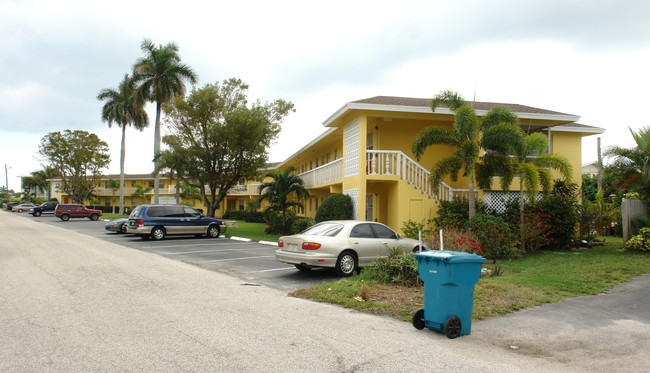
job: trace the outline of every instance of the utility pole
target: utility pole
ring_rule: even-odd
[[[8,176],[7,169],[7,165],[5,162],[5,170],[6,184],[6,188],[5,192],[7,193],[7,196],[9,192],[8,185]]]
[[[603,168],[604,170],[603,163],[601,149],[601,139],[599,136],[597,139],[597,156],[598,164],[597,166],[598,170],[597,179],[597,183],[598,191],[602,190],[603,186],[603,179],[604,175]]]

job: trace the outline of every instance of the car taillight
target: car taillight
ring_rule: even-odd
[[[284,244],[282,240],[278,240],[278,247],[284,247]]]
[[[321,244],[313,242],[303,242],[302,247],[303,250],[315,250],[320,248],[321,246]]]
[[[140,227],[144,227],[144,220],[140,219],[142,220],[138,220],[138,226]]]

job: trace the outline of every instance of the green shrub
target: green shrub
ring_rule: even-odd
[[[552,228],[550,236],[549,248],[564,250],[570,248],[576,235],[576,228],[579,219],[578,208],[577,204],[572,199],[563,197],[558,195],[550,195],[542,200],[538,205],[544,212],[550,216],[550,225]]]
[[[472,219],[468,227],[473,233],[479,243],[484,256],[488,259],[504,259],[517,257],[520,253],[516,248],[516,241],[512,234],[509,226],[501,217],[484,214],[476,214]]]
[[[286,213],[286,229],[283,223],[282,213],[277,211],[268,211],[264,212],[265,222],[269,225],[266,229],[264,233],[278,235],[276,234],[284,235],[293,233],[291,228],[294,223],[298,217],[296,215],[294,211],[288,210]]]
[[[431,219],[427,224],[424,220],[421,222],[416,222],[412,220],[407,220],[409,221],[404,222],[402,228],[403,234],[404,232],[404,237],[414,239],[419,239],[419,231],[422,231],[422,236],[424,236],[431,233],[432,231],[428,224],[431,223]]]
[[[325,199],[321,205],[318,208],[315,215],[315,221],[320,222],[328,220],[349,220],[353,219],[353,203],[351,197],[345,194],[333,194]]]
[[[292,234],[296,234],[299,233],[316,224],[315,220],[310,218],[304,217],[297,217],[293,222],[291,226],[291,230]]]
[[[438,230],[444,227],[449,227],[464,228],[469,222],[469,202],[467,198],[454,197],[452,201],[441,201],[437,213],[437,217],[432,220]],[[476,213],[485,213],[485,206],[481,201],[477,200],[476,203]]]
[[[371,265],[363,269],[369,277],[381,283],[388,284],[398,284],[415,287],[422,285],[418,271],[418,263],[414,256],[410,253],[404,253],[401,248],[388,248],[388,255],[379,258]]]
[[[633,251],[650,252],[650,228],[641,228],[639,234],[634,236],[627,241],[624,246],[625,250]]]

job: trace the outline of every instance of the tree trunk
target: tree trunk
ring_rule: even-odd
[[[159,172],[157,171],[158,165],[158,160],[157,158],[160,152],[161,138],[160,127],[160,123],[161,109],[162,103],[159,101],[157,101],[156,106],[156,116],[154,138],[154,157],[155,161],[154,180],[154,204],[159,204]]]
[[[176,202],[178,204],[180,204],[181,203],[180,198],[180,191],[179,184],[180,180],[177,172],[176,177],[175,192]]]
[[[603,165],[601,149],[601,139],[599,136],[597,139],[597,159],[598,163],[597,184],[598,192],[603,189],[604,168]]]
[[[473,170],[469,170],[471,171],[468,171],[468,186],[469,194],[468,198],[469,202],[469,221],[473,218],[476,213],[476,207],[475,200],[476,200],[475,196],[473,178]]]
[[[122,130],[121,153],[120,156],[120,185],[119,208],[119,214],[124,214],[124,180],[125,176],[124,175],[125,153],[125,137],[126,125],[122,125]]]
[[[520,250],[522,254],[526,254],[525,238],[524,240],[525,233],[524,204],[523,182],[521,180],[521,175],[520,177],[520,195],[519,199],[520,219]]]

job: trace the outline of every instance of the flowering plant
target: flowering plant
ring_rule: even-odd
[[[446,250],[475,253],[481,255],[483,255],[480,242],[472,231],[471,229],[465,229],[453,227],[445,227],[442,229],[443,233],[443,248]],[[427,235],[424,240],[432,250],[440,250],[440,236],[439,231],[434,231]]]

